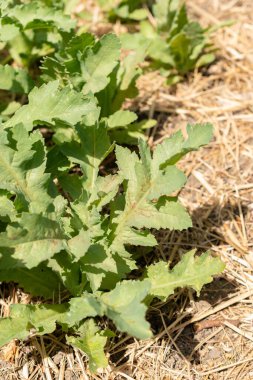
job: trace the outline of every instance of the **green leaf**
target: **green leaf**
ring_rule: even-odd
[[[3,90],[8,90],[15,93],[26,93],[26,94],[31,90],[33,86],[33,82],[31,78],[29,77],[28,72],[22,69],[14,69],[12,66],[8,65],[0,65],[0,89]]]
[[[0,7],[1,15],[3,11],[8,7],[12,5],[13,1],[14,0],[2,0],[0,4]]]
[[[190,217],[183,207],[177,202],[166,202],[166,204],[158,209],[154,206],[146,204],[147,205],[142,205],[134,210],[128,217],[127,224],[133,227],[140,228],[144,227],[147,228],[154,228],[158,229],[165,228],[171,229],[182,230],[191,227],[192,225]]]
[[[90,286],[93,292],[94,292],[100,288],[103,280],[107,277],[115,277],[118,281],[122,278],[121,273],[121,269],[119,264],[112,255],[110,251],[106,247],[101,244],[92,244],[89,248],[86,254],[81,260],[81,266],[82,270],[85,274],[90,282]]]
[[[19,32],[19,28],[16,26],[12,24],[4,24],[2,19],[1,21],[0,19],[0,41],[2,42],[6,42],[11,40],[18,36]]]
[[[152,234],[145,230],[139,231],[136,229],[132,228],[128,228],[126,227],[120,236],[122,245],[123,244],[141,246],[150,246],[152,247],[158,244],[155,238]]]
[[[151,190],[150,191],[148,197],[150,200],[158,198],[163,195],[171,194],[181,188],[185,184],[186,180],[186,178],[184,174],[178,169],[174,166],[170,166],[170,167],[165,168],[163,172],[161,172],[157,175],[153,168],[152,169],[151,176],[154,183]]]
[[[53,80],[58,79],[63,86],[70,83],[73,85],[76,90],[80,90],[82,85],[85,83],[82,77],[81,67],[81,63],[85,58],[85,52],[88,47],[93,48],[95,43],[95,39],[93,35],[89,33],[82,33],[84,34],[74,36],[69,40],[60,46],[58,52],[56,52],[54,56],[47,56],[43,61],[41,68],[43,73],[42,78],[44,80],[47,82]]]
[[[73,255],[75,260],[77,261],[83,257],[88,250],[91,244],[90,236],[89,232],[82,229],[79,233],[79,234],[74,237],[68,241],[68,246],[70,250]]]
[[[67,156],[71,162],[80,164],[85,176],[84,187],[87,191],[91,194],[95,184],[98,174],[99,166],[104,159],[112,150],[114,146],[110,142],[105,124],[102,121],[94,126],[89,127],[82,125],[76,128],[78,135],[80,139],[80,143],[73,141],[69,143],[62,144],[60,148],[61,152]]]
[[[18,196],[15,202],[20,208],[24,210],[28,208],[32,212],[37,212],[53,210],[52,204],[53,200],[49,193],[49,189],[53,187],[49,174],[45,173],[46,162],[45,159],[45,150],[41,135],[38,130],[29,135],[23,125],[19,125],[9,131],[0,130],[0,148],[1,152],[0,161],[0,188],[13,192]]]
[[[80,265],[72,260],[72,256],[66,251],[61,251],[56,254],[46,262],[47,267],[52,270],[54,274],[58,277],[59,280],[62,285],[63,289],[67,289],[71,295],[76,296],[81,294],[83,290],[84,285],[82,282],[81,276]]]
[[[4,103],[0,104],[1,111],[0,112],[1,117],[3,122],[6,120],[8,120],[21,106],[20,102],[12,101],[8,103]]]
[[[49,28],[54,26],[69,33],[73,29],[75,25],[75,21],[66,16],[60,11],[57,10],[52,7],[48,7],[41,2],[33,1],[32,3],[17,5],[11,8],[9,7],[4,10],[2,15],[12,19],[12,22],[16,23],[22,26],[23,29]]]
[[[90,92],[96,93],[102,90],[109,82],[109,76],[117,64],[120,56],[120,46],[119,39],[115,35],[111,34],[107,34],[100,39],[96,44],[93,49],[89,49],[83,62],[81,62],[81,67],[82,77],[85,83],[82,90],[86,94]]]
[[[90,295],[85,293],[82,297],[71,299],[69,312],[67,313],[66,320],[72,326],[75,324],[88,317],[99,315],[100,316],[106,315],[113,320],[117,328],[121,331],[126,332],[143,340],[152,336],[149,325],[145,319],[145,315],[147,307],[142,302],[147,295],[150,289],[150,283],[147,279],[143,281],[125,281],[118,283],[112,291],[106,293]]]
[[[37,267],[30,269],[23,267],[15,267],[15,260],[7,257],[9,269],[6,268],[5,257],[2,258],[0,258],[0,281],[4,281],[8,282],[12,281],[18,283],[20,287],[24,289],[26,292],[30,293],[34,296],[38,296],[43,297],[47,299],[58,299],[59,294],[64,288],[61,282],[54,272],[44,264],[42,264]],[[10,262],[12,264],[10,267]]]
[[[122,176],[115,174],[117,175],[108,175],[104,177],[98,177],[94,185],[93,191],[89,200],[89,204],[94,204],[96,207],[97,211],[101,212],[103,207],[110,203],[115,197],[118,192],[119,187],[123,180]]]
[[[165,140],[160,144],[156,148],[154,152],[153,159],[153,170],[155,170],[159,167],[163,166],[164,167],[168,165],[174,165],[183,156],[189,152],[199,149],[200,147],[209,143],[212,137],[213,126],[209,123],[205,124],[187,125],[187,133],[188,137],[185,141],[181,131],[179,131],[170,138]]]
[[[66,237],[57,221],[38,214],[23,213],[18,223],[9,224],[6,232],[0,234],[0,247],[14,248],[15,250],[12,256],[13,259],[17,260],[17,263],[22,262],[18,266],[22,265],[29,269],[39,265],[42,262],[52,257],[56,253],[67,248]]]
[[[15,219],[16,215],[16,210],[15,210],[13,202],[11,200],[10,201],[6,195],[0,195],[0,220],[11,220]]]
[[[200,256],[194,257],[196,250],[192,250],[184,255],[180,262],[171,270],[168,270],[168,264],[164,262],[159,262],[148,267],[147,272],[147,276],[151,283],[151,287],[150,294],[162,300],[166,300],[169,295],[173,294],[174,290],[181,287],[191,287],[196,290],[196,291],[199,296],[200,291],[204,285],[211,282],[213,276],[223,271],[225,266],[219,258],[212,257],[208,251]]]
[[[96,120],[98,116],[98,110],[94,98],[90,97],[84,97],[79,93],[67,87],[61,90],[59,88],[59,81],[53,81],[43,85],[39,88],[35,87],[29,94],[29,104],[23,106],[17,111],[13,117],[4,124],[5,127],[12,127],[20,123],[23,123],[27,131],[32,130],[33,126],[40,124],[44,124],[52,126],[52,127],[57,126],[57,122],[59,121],[74,125],[84,119],[87,123],[92,125]]]
[[[156,19],[160,28],[164,26],[167,26],[169,19],[168,20],[168,15],[172,16],[172,12],[175,12],[176,8],[177,9],[179,1],[177,0],[172,1],[164,0],[156,0],[156,2],[153,7],[153,12]]]
[[[165,157],[170,157],[170,151],[164,150],[159,156],[157,153],[159,146],[155,150],[152,160],[150,151],[144,141],[139,142],[141,160],[134,151],[131,153],[129,149],[118,146],[116,148],[117,163],[120,169],[120,173],[127,181],[125,197],[125,204],[123,209],[117,211],[113,219],[114,227],[112,243],[111,249],[115,250],[119,249],[126,240],[124,236],[126,231],[131,227],[139,228],[165,228],[182,230],[191,226],[191,220],[189,216],[182,206],[177,202],[169,200],[159,204],[159,199],[163,196],[170,196],[184,185],[186,179],[183,173],[178,170],[175,166],[164,166],[160,168],[162,161]],[[184,147],[180,146],[180,155],[184,151]],[[143,235],[139,244],[143,244]],[[172,139],[166,140],[170,145]]]
[[[127,54],[125,58],[123,58],[112,76],[111,80],[105,90],[98,94],[99,102],[107,111],[106,115],[102,108],[103,115],[107,116],[121,109],[122,105],[126,99],[136,97],[138,94],[138,89],[136,83],[142,72],[139,66],[144,60],[147,52],[148,44],[144,42],[139,48]],[[103,98],[103,102],[101,101]]]
[[[146,307],[142,302],[147,295],[150,289],[150,285],[149,281],[124,281],[116,285],[115,289],[108,293],[105,293],[100,297],[106,309],[105,314],[112,319],[119,330],[127,333],[141,339],[146,339],[151,337],[152,335],[149,324],[145,319]]]
[[[145,19],[149,16],[149,12],[145,9],[136,9],[136,10],[132,12],[129,14],[129,18],[133,20],[140,21]]]
[[[71,223],[75,229],[79,231],[80,229],[85,228],[85,230],[89,230],[89,234],[93,239],[98,240],[102,238],[104,234],[104,230],[102,230],[101,225],[101,216],[95,206],[90,207],[92,208],[87,207],[87,194],[83,195],[77,201],[71,204],[72,216]]]
[[[145,130],[153,127],[156,125],[156,121],[153,119],[149,119],[151,120],[144,120],[127,125],[122,128],[116,129],[110,129],[109,131],[111,138],[111,140],[115,141],[119,144],[133,145],[137,145],[139,140],[147,140],[147,137],[145,133]]]
[[[10,317],[0,319],[0,347],[7,343],[13,339],[24,339],[35,333],[39,335],[43,335],[48,333],[52,333],[56,327],[56,322],[61,322],[64,318],[65,313],[67,309],[67,304],[55,305],[49,305],[45,304],[41,305],[27,305],[15,304],[11,306],[11,310]]]
[[[125,126],[132,123],[133,122],[137,119],[137,115],[133,112],[125,110],[120,110],[116,112],[108,118],[108,127],[111,129],[120,127]]]
[[[138,155],[133,151],[132,153],[128,148],[124,148],[120,146],[116,146],[116,152],[117,164],[119,168],[120,172],[121,172],[125,179],[129,180],[133,179],[133,181],[136,181],[135,167],[140,161]]]
[[[198,60],[196,64],[196,67],[199,67],[197,68],[208,65],[215,61],[215,57],[216,58],[214,53],[208,53],[203,55],[202,55]]]
[[[88,293],[83,293],[82,297],[72,298],[69,303],[70,306],[65,319],[66,323],[71,327],[79,323],[83,320],[88,317],[95,317],[98,315],[102,315],[103,313],[102,305],[100,303],[93,295]]]
[[[88,319],[90,320],[85,321],[79,330],[80,330],[80,337],[76,337],[72,336],[67,337],[67,342],[73,346],[76,347],[85,353],[86,353],[89,359],[89,366],[91,371],[94,372],[99,368],[104,368],[108,365],[108,361],[104,353],[104,348],[107,341],[107,337],[102,335],[102,333],[92,319]]]

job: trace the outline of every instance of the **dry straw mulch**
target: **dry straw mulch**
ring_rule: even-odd
[[[214,140],[208,147],[187,157],[181,167],[188,172],[189,181],[180,195],[181,200],[191,212],[194,227],[185,233],[163,232],[158,234],[159,245],[154,254],[174,263],[186,250],[197,247],[200,252],[209,249],[225,261],[226,271],[211,284],[204,288],[199,299],[189,290],[180,291],[165,304],[159,303],[152,306],[148,316],[155,333],[154,339],[147,341],[138,341],[123,335],[107,349],[111,359],[108,369],[92,376],[87,369],[87,358],[79,351],[74,351],[66,347],[63,336],[50,336],[34,339],[22,345],[12,342],[1,351],[0,379],[62,379],[145,380],[151,379],[160,380],[217,380],[253,379],[253,186],[253,49],[252,45],[253,23],[253,0],[188,0],[188,6],[193,16],[198,18],[205,25],[231,19],[236,21],[232,26],[216,31],[214,42],[219,49],[216,62],[210,68],[191,74],[187,80],[173,88],[166,87],[157,73],[147,74],[139,81],[140,95],[131,107],[158,119],[158,125],[149,135],[150,144],[156,144],[179,128],[184,128],[187,122],[211,122],[214,126]],[[3,288],[1,305],[4,313],[12,302],[29,302],[22,293],[15,289]],[[147,256],[147,262],[154,259]]]

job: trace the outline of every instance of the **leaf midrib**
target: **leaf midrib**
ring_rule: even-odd
[[[113,243],[115,243],[120,237],[120,233],[122,232],[118,232],[118,230],[121,231],[126,223],[126,221],[130,216],[136,209],[141,204],[143,200],[148,194],[152,188],[154,182],[156,178],[154,179],[155,178],[151,179],[150,179],[148,183],[149,185],[147,189],[143,194],[139,200],[139,201],[135,203],[134,207],[130,207],[131,205],[128,206],[128,211],[126,211],[126,213],[124,209],[125,214],[121,221],[118,225],[115,231],[115,236],[117,236],[113,239]],[[131,227],[130,225],[129,227]]]
[[[176,287],[188,286],[192,286],[192,284],[190,284],[190,281],[194,281],[200,279],[204,277],[205,278],[211,274],[204,272],[197,275],[198,274],[192,275],[190,275],[187,277],[186,278],[184,273],[181,275],[185,277],[182,279],[171,281],[164,282],[161,284],[157,285],[154,287],[152,287],[151,292],[155,289],[158,289],[166,287],[173,287],[173,291]],[[206,283],[206,280],[203,282]],[[152,281],[151,282],[152,284]]]

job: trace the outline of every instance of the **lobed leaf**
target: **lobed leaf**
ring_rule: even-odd
[[[22,124],[16,126],[9,131],[5,130],[0,130],[0,148],[1,152],[0,161],[0,188],[7,190],[16,194],[17,198],[15,202],[22,211],[28,209],[32,212],[37,212],[53,210],[52,204],[53,200],[49,193],[54,190],[49,174],[45,173],[46,162],[45,159],[45,148],[40,133],[37,131],[29,135]]]
[[[165,167],[169,165],[173,165],[177,162],[186,154],[192,151],[199,149],[200,147],[209,143],[212,137],[213,128],[211,124],[208,123],[204,124],[187,125],[187,132],[188,138],[185,140],[181,131],[179,131],[170,138],[165,140],[160,144],[156,148],[154,152],[153,161],[153,170],[157,170],[160,166]]]
[[[145,319],[145,315],[147,308],[142,302],[148,294],[150,289],[150,285],[149,281],[125,281],[116,285],[115,289],[108,293],[104,293],[101,297],[101,300],[105,308],[105,314],[114,321],[117,328],[122,331],[141,339],[146,339],[151,337],[152,335],[149,324]]]
[[[0,319],[0,328],[1,332],[0,337],[0,347],[7,343],[13,339],[25,339],[31,335],[35,334],[39,335],[43,335],[48,333],[52,333],[56,327],[56,322],[60,322],[64,320],[65,313],[67,309],[67,304],[55,305],[49,305],[45,304],[41,305],[29,305],[15,304],[11,306],[11,310],[10,317]]]
[[[0,65],[0,89],[3,90],[7,90],[16,93],[25,93],[25,94],[29,93],[33,86],[33,82],[29,75],[27,71],[23,69],[16,69],[9,65]]]
[[[53,127],[57,125],[58,120],[66,123],[70,125],[75,125],[83,119],[85,120],[87,124],[92,125],[97,120],[99,113],[95,99],[89,96],[85,97],[68,87],[59,90],[59,81],[53,81],[43,85],[39,88],[35,87],[29,94],[29,104],[23,106],[17,111],[13,117],[4,124],[5,128],[13,127],[22,122],[27,131],[31,131],[35,125],[42,124],[49,125]]]
[[[108,365],[108,361],[104,353],[104,348],[107,341],[107,337],[102,335],[94,321],[94,320],[90,319],[85,321],[79,330],[80,336],[76,337],[72,336],[67,337],[67,341],[68,343],[86,353],[89,359],[89,367],[92,372],[96,372],[98,368],[104,368]]]
[[[68,157],[71,162],[80,164],[85,176],[85,189],[91,194],[95,185],[96,180],[98,175],[99,166],[103,160],[112,150],[114,146],[110,142],[105,124],[101,122],[93,126],[88,127],[84,125],[80,125],[76,129],[81,142],[78,142],[73,140],[68,143],[62,144],[60,148],[61,152]]]
[[[38,267],[33,267],[32,269],[28,269],[24,267],[14,267],[18,264],[15,260],[10,258],[9,252],[6,253],[6,255],[2,255],[2,249],[0,249],[0,255],[2,256],[0,259],[0,281],[4,281],[8,282],[12,281],[18,283],[26,292],[36,296],[44,297],[46,299],[58,299],[59,294],[64,288],[61,279],[49,268],[44,263],[39,265]]]
[[[69,32],[73,29],[75,25],[75,21],[66,16],[60,11],[57,10],[52,7],[48,7],[41,2],[34,1],[31,3],[17,5],[10,7],[5,7],[2,11],[2,17],[6,17],[7,23],[10,20],[15,24],[23,29],[49,28],[54,26],[64,31]]]
[[[159,262],[147,268],[147,277],[151,282],[151,287],[150,294],[154,297],[156,297],[162,300],[166,300],[169,295],[173,294],[174,290],[181,287],[191,287],[196,290],[196,291],[199,296],[200,291],[204,285],[211,282],[213,276],[223,271],[225,266],[220,260],[221,259],[212,257],[209,252],[203,254],[195,257],[196,250],[192,250],[184,255],[180,262],[171,270],[168,270],[168,264],[164,262]]]
[[[20,262],[19,266],[22,265],[29,269],[37,266],[42,262],[50,258],[58,252],[67,248],[66,237],[60,225],[57,221],[41,215],[40,214],[22,213],[20,221],[8,225],[6,232],[0,233],[0,247],[14,248],[12,258]]]
[[[113,70],[116,66],[118,62],[120,54],[120,44],[118,39],[114,34],[109,34],[102,37],[96,44],[93,49],[89,49],[86,54],[84,61],[81,61],[81,69],[82,77],[85,83],[82,90],[86,94],[90,92],[96,93],[102,90],[109,82],[109,75]]]

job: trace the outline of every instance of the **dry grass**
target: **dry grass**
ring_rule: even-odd
[[[214,126],[214,139],[210,146],[187,157],[182,164],[190,178],[187,185],[180,195],[182,201],[192,213],[194,227],[185,233],[163,232],[159,234],[159,244],[155,254],[173,262],[187,249],[195,246],[201,251],[209,249],[226,261],[226,269],[223,275],[203,290],[199,300],[191,291],[181,291],[165,304],[158,303],[152,307],[148,316],[155,333],[154,339],[147,341],[139,341],[123,336],[109,346],[110,364],[106,370],[92,376],[87,369],[87,359],[81,352],[69,349],[65,344],[62,336],[49,336],[24,343],[20,345],[12,342],[1,351],[0,379],[99,379],[108,380],[131,379],[144,380],[149,379],[164,380],[177,379],[198,380],[253,379],[253,241],[253,134],[252,130],[253,116],[253,51],[252,44],[253,22],[253,0],[194,0],[187,2],[192,14],[200,19],[203,24],[218,22],[229,18],[237,21],[233,26],[218,31],[215,35],[215,43],[219,48],[217,63],[201,73],[196,72],[175,88],[163,87],[161,78],[155,73],[146,75],[140,82],[140,96],[132,106],[158,118],[158,126],[150,133],[150,143],[155,144],[178,128],[185,127],[187,122],[211,122]],[[2,315],[7,315],[9,303],[30,301],[14,289],[3,289],[1,296]]]

